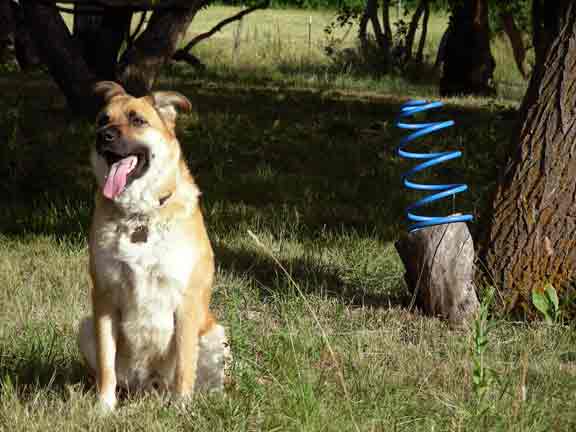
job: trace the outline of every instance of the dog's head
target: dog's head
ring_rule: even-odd
[[[177,92],[155,92],[147,96],[139,98],[132,97],[119,85],[110,81],[104,81],[96,84],[94,88],[96,95],[103,99],[105,106],[96,118],[96,142],[92,152],[92,166],[103,195],[110,200],[120,200],[124,192],[132,188],[148,189],[154,185],[162,184],[164,178],[177,168],[180,158],[180,147],[175,135],[175,122],[178,110],[189,111],[192,107],[187,98]]]

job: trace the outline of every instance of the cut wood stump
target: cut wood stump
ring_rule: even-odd
[[[426,314],[443,318],[457,325],[462,324],[474,315],[479,305],[473,282],[474,278],[474,263],[475,255],[473,241],[467,226],[464,222],[433,226],[416,231],[406,235],[399,239],[395,245],[406,269],[405,277],[408,287],[414,296],[417,306]]]

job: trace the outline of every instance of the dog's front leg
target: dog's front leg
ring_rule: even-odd
[[[105,299],[97,299],[94,303],[94,322],[96,337],[97,359],[97,382],[99,402],[103,408],[110,411],[114,409],[116,405],[116,388],[117,382],[115,366],[117,345],[117,331],[116,312],[113,306]]]
[[[177,396],[185,398],[193,394],[196,377],[199,347],[199,335],[202,311],[197,298],[196,300],[192,294],[188,294],[176,312],[175,317],[175,345],[176,365],[174,381],[174,391]]]

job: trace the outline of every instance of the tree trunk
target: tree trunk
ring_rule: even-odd
[[[360,47],[363,53],[366,54],[369,52],[368,29],[369,16],[368,13],[369,9],[368,6],[370,2],[374,2],[376,0],[367,0],[367,4],[365,9],[360,18],[359,23],[358,37],[360,42]]]
[[[576,277],[576,156],[575,148],[576,142],[576,57],[576,0],[565,0],[560,2],[560,22],[544,28],[549,37],[557,29],[545,57],[540,56],[540,63],[536,64],[521,110],[521,119],[518,131],[512,142],[510,158],[494,200],[490,223],[481,254],[493,281],[503,292],[509,309],[528,306],[531,291],[535,289],[542,289],[546,282],[551,282],[557,290]]]
[[[0,59],[8,63],[16,61],[21,70],[27,70],[37,66],[41,63],[36,52],[35,47],[31,38],[29,26],[24,21],[22,7],[16,2],[9,0],[0,0]]]
[[[61,16],[55,6],[32,0],[22,0],[25,20],[30,29],[30,33],[41,59],[47,66],[51,75],[65,96],[69,105],[76,113],[91,114],[95,112],[95,102],[91,95],[92,86],[95,80],[95,76],[83,60],[81,49],[72,37]]]
[[[181,9],[169,10],[158,10],[153,13],[144,32],[136,40],[132,46],[122,56],[119,67],[118,79],[123,84],[127,91],[136,96],[141,96],[150,92],[162,66],[169,62],[178,47],[179,43],[186,32],[192,20],[200,8],[207,4],[203,1],[195,1],[192,5]]]
[[[406,37],[405,48],[405,61],[407,62],[412,59],[412,54],[414,42],[419,21],[424,13],[427,4],[427,0],[420,0],[416,10],[413,15],[411,19]]]
[[[488,5],[487,0],[468,0],[464,1],[452,0],[452,28],[448,35],[446,43],[446,51],[443,72],[440,82],[440,92],[442,96],[469,94],[480,95],[492,95],[496,93],[492,83],[493,72],[495,67],[495,62],[490,50],[490,35],[488,17]]]
[[[450,36],[453,31],[453,17],[451,17],[449,23],[440,40],[435,61],[434,68],[438,70],[443,66],[446,60],[446,48],[447,42]]]
[[[391,63],[391,55],[390,51],[391,45],[391,31],[389,27],[389,18],[388,14],[389,6],[389,0],[383,0],[383,27],[380,23],[378,17],[378,0],[368,0],[363,13],[360,19],[359,26],[359,37],[361,48],[366,58],[370,59],[372,50],[369,42],[368,33],[368,24],[371,22],[379,52],[379,56],[383,59],[380,63],[383,72],[386,73]]]
[[[15,25],[15,19],[12,7],[9,0],[0,0],[0,63],[6,63],[14,61]]]
[[[416,60],[418,63],[422,63],[424,59],[424,52],[425,44],[427,36],[428,25],[430,13],[430,6],[428,0],[425,0],[425,7],[422,25],[422,30],[420,39],[416,56]]]
[[[543,64],[546,57],[547,52],[559,30],[562,25],[563,18],[561,15],[562,4],[566,2],[562,0],[532,0],[532,12],[533,44],[535,51],[535,64]]]
[[[85,62],[99,80],[116,80],[116,67],[118,59],[119,51],[130,29],[132,10],[122,8],[105,10],[101,15],[87,15],[82,13],[85,7],[76,4],[75,9],[80,13],[74,17],[73,33],[75,38],[79,41],[83,51]]]
[[[515,61],[518,69],[523,78],[526,79],[527,75],[524,65],[526,55],[526,51],[522,37],[522,34],[516,25],[513,14],[507,11],[500,12],[500,17],[504,30],[508,37],[513,51]]]
[[[19,20],[15,35],[15,55],[20,69],[24,71],[31,70],[40,67],[42,64],[39,54],[32,36],[32,32],[29,25],[23,20]]]
[[[382,24],[384,35],[388,42],[389,47],[391,45],[392,37],[392,31],[390,21],[390,17],[389,13],[390,9],[390,0],[382,0]]]
[[[386,51],[389,44],[378,18],[378,4],[377,0],[367,2],[367,5],[371,6],[366,10],[369,17],[375,36],[377,42],[381,51]]]
[[[15,18],[13,8],[11,4],[11,0],[0,0],[0,43],[9,40],[14,40],[14,35],[16,26],[15,23]]]

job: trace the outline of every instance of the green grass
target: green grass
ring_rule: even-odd
[[[43,76],[6,76],[0,80],[0,197],[0,431],[83,430],[344,431],[530,431],[573,430],[576,426],[573,396],[576,390],[576,334],[572,326],[518,323],[499,318],[490,333],[481,363],[492,375],[480,401],[473,385],[475,335],[407,309],[410,298],[403,281],[404,270],[392,244],[406,227],[402,209],[414,198],[400,187],[400,176],[411,164],[393,153],[401,134],[392,123],[406,95],[425,97],[436,92],[429,84],[409,85],[398,77],[381,84],[356,77],[327,80],[323,85],[304,85],[301,77],[281,72],[275,62],[261,64],[246,60],[246,64],[224,65],[201,78],[178,67],[168,71],[160,86],[176,88],[192,99],[196,113],[182,118],[179,134],[186,158],[203,192],[202,202],[218,265],[214,301],[215,313],[229,330],[234,359],[224,395],[199,396],[184,408],[150,395],[123,399],[116,414],[103,418],[94,407],[95,391],[83,368],[75,341],[75,326],[88,311],[87,238],[93,188],[87,157],[93,134],[92,126],[70,119],[54,86]],[[429,181],[466,181],[471,189],[457,198],[456,208],[481,214],[488,201],[516,118],[515,102],[454,98],[433,118],[455,118],[458,125],[418,145],[442,149],[461,148],[464,157],[429,174]],[[218,52],[206,49],[206,63]],[[475,231],[484,221],[477,219],[470,227]],[[441,210],[450,212],[453,203],[445,203]],[[246,73],[252,63],[257,74]],[[293,12],[277,11],[280,17]]]

